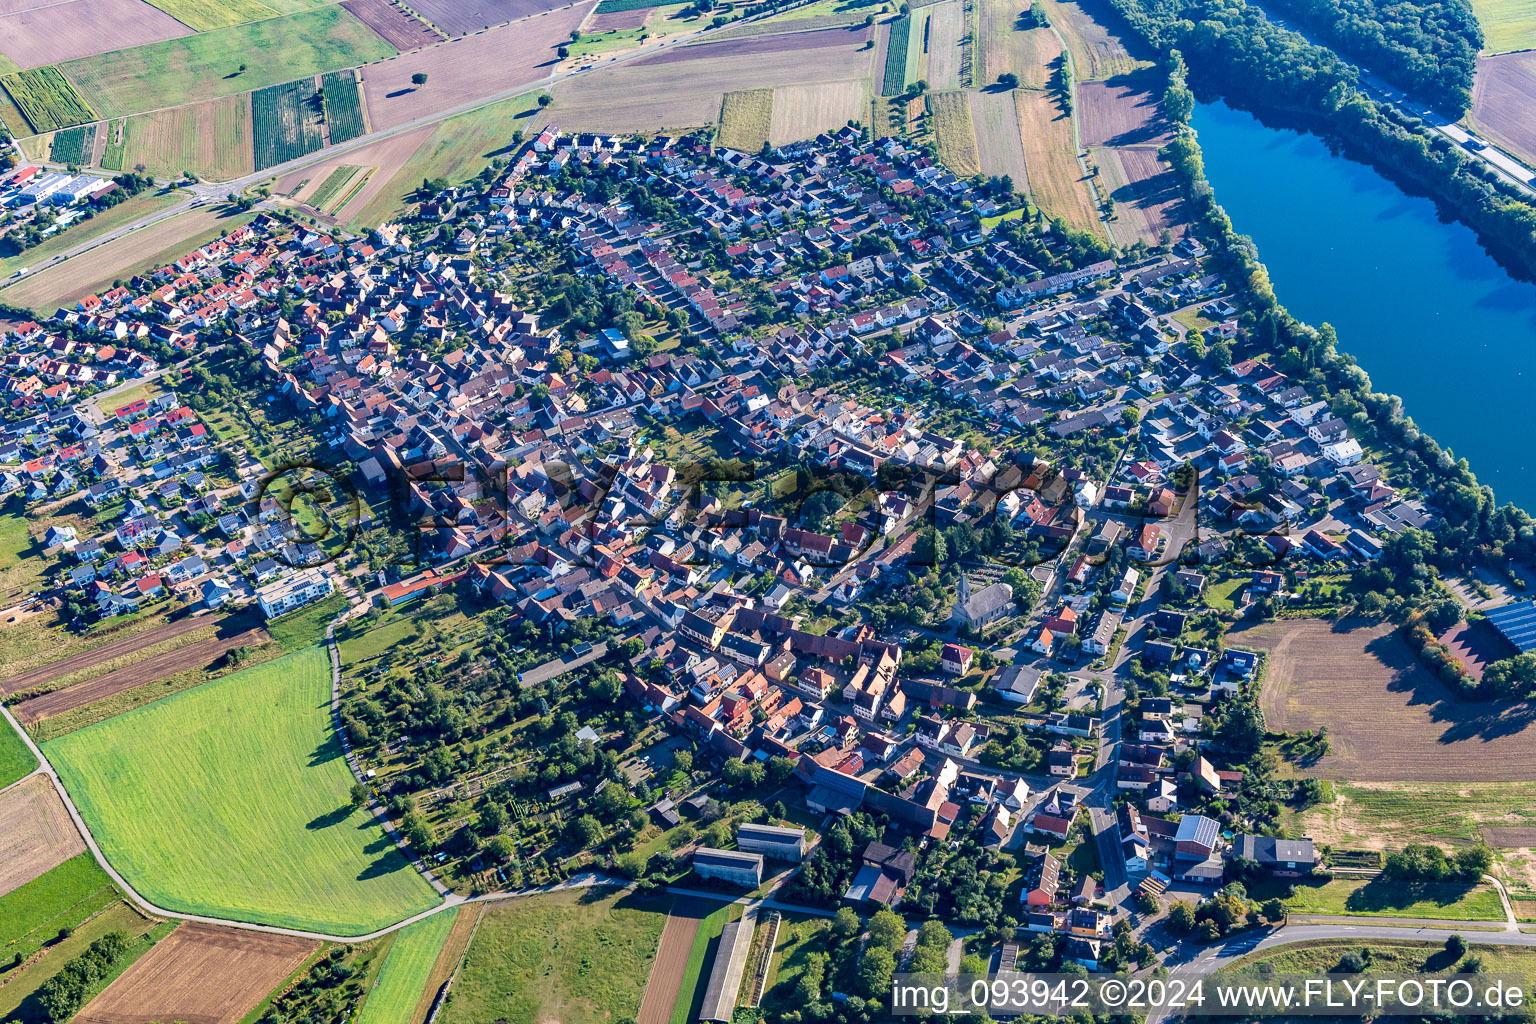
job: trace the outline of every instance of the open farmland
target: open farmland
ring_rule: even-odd
[[[636,59],[632,65],[639,67],[694,61],[742,57],[783,52],[804,52],[835,48],[859,49],[868,40],[871,30],[859,24],[853,27],[746,37],[716,42],[708,41],[693,43]]]
[[[439,1018],[444,1024],[493,1024],[497,1021],[557,1021],[561,1024],[606,1024],[636,1015],[664,926],[666,901],[633,893],[591,890],[566,892],[499,903],[485,910],[453,989],[454,997]]]
[[[251,97],[253,142],[255,166],[259,170],[292,160],[320,149],[323,145],[323,113],[319,93],[313,78],[305,78],[254,92]]]
[[[980,11],[980,76],[977,84],[991,86],[1002,73],[1014,73],[1022,86],[1038,89],[1046,88],[1050,75],[1048,64],[1059,55],[1061,47],[1054,33],[1048,28],[1019,28],[1017,22],[1019,6],[1006,0],[978,0]]]
[[[556,49],[580,23],[592,5],[588,1],[525,24],[507,26],[450,41],[387,60],[363,69],[364,90],[369,118],[374,130],[388,129],[408,121],[537,81],[548,75],[556,60]],[[412,74],[428,73],[428,84],[418,87],[411,83]],[[515,126],[507,125],[505,134],[509,137]]]
[[[775,146],[814,137],[820,132],[837,130],[851,120],[864,120],[869,88],[864,78],[851,81],[806,85],[787,85],[776,88],[769,140]]]
[[[1018,113],[1013,93],[999,91],[970,93],[973,130],[977,140],[981,172],[991,176],[1007,175],[1012,179],[1014,190],[1023,193],[1028,189],[1029,179],[1019,128]]]
[[[134,656],[129,665],[39,696],[16,705],[14,712],[18,722],[28,727],[148,684],[166,680],[185,672],[211,670],[230,649],[258,647],[269,639],[264,630],[251,629],[241,632],[232,631],[147,657]],[[156,692],[145,693],[146,700],[156,698]]]
[[[396,51],[358,19],[338,6],[330,5],[292,16],[252,23],[68,62],[60,68],[103,117],[114,117],[254,90],[327,71],[382,60]]]
[[[1230,642],[1255,646],[1270,652],[1262,700],[1270,730],[1294,732],[1327,724],[1332,753],[1306,769],[1308,774],[1354,781],[1412,781],[1435,782],[1536,779],[1536,734],[1528,730],[1536,718],[1536,705],[1481,704],[1458,701],[1389,626],[1309,620],[1272,623],[1231,634]]]
[[[0,695],[7,695],[31,689],[58,679],[89,671],[96,666],[105,666],[117,659],[124,659],[155,645],[169,645],[178,639],[215,626],[218,620],[208,617],[188,616],[148,629],[131,633],[66,658],[32,667],[0,680]]]
[[[50,778],[40,774],[0,794],[0,896],[7,894],[85,851],[85,845],[69,816]]]
[[[653,11],[649,8],[634,8],[626,10],[595,13],[587,25],[586,33],[599,33],[637,29],[645,26]]]
[[[22,266],[34,266],[68,250],[125,225],[169,207],[183,200],[183,196],[175,193],[164,194],[154,190],[147,190],[64,230],[21,252],[12,252],[8,243],[0,242],[0,278],[11,276]]]
[[[1015,93],[1019,130],[1028,172],[1030,193],[1035,203],[1049,216],[1065,220],[1070,226],[1102,236],[1103,232],[1090,182],[1086,181],[1075,154],[1071,119],[1060,111],[1054,98],[1047,93],[1021,91]]]
[[[356,1018],[356,1024],[410,1024],[424,995],[435,966],[453,927],[459,910],[455,908],[429,917],[398,931],[385,958],[374,986],[367,996],[362,1009]]]
[[[191,34],[190,28],[142,0],[67,0],[63,3],[40,0],[17,8],[7,3],[0,15],[0,50],[20,67],[34,67]],[[103,24],[112,26],[109,32],[102,31]]]
[[[692,948],[702,920],[719,905],[696,897],[675,897],[665,922],[637,1018],[637,1024],[669,1024],[672,1018]]]
[[[1536,117],[1531,116],[1536,107],[1536,50],[1479,59],[1468,121],[1493,142],[1528,164],[1536,163]]]
[[[51,142],[51,159],[55,162],[82,166],[88,164],[94,147],[95,125],[91,123],[55,132]]]
[[[314,930],[359,935],[433,906],[434,894],[366,810],[353,810],[347,796],[353,778],[330,726],[330,661],[322,649],[314,648],[229,676],[50,741],[44,748],[111,862],[148,899],[174,910]]]
[[[342,6],[370,27],[396,49],[403,52],[440,42],[443,37],[425,21],[408,13],[399,5],[388,0],[343,0]]]
[[[450,36],[457,36],[548,12],[566,6],[569,0],[411,0],[410,7],[431,21]]]
[[[1117,239],[1128,242],[1127,232],[1152,244],[1158,244],[1164,229],[1178,236],[1183,228],[1179,213],[1183,193],[1179,179],[1153,147],[1097,148],[1089,151],[1100,172],[1100,183],[1114,201],[1117,216],[1114,222]]]
[[[120,893],[89,853],[80,853],[0,897],[0,946],[8,955],[18,953],[27,956],[56,939],[61,928],[72,928],[119,900]]]
[[[1485,52],[1492,54],[1536,48],[1536,4],[1529,0],[1473,0],[1472,7],[1485,36]]]
[[[1138,45],[1134,53],[1129,47],[1136,46],[1134,33],[1117,15],[1107,0],[1042,0],[1051,24],[1062,33],[1074,58],[1078,76],[1081,81],[1103,80],[1135,71],[1149,62]]]
[[[153,4],[175,19],[197,31],[204,32],[278,16],[278,12],[258,0],[152,0]]]
[[[0,787],[9,786],[37,768],[38,762],[17,730],[7,721],[0,724]]]
[[[303,198],[305,204],[320,212],[328,212],[330,205],[344,196],[344,191],[365,169],[357,165],[343,164],[328,172],[317,188],[309,191]]]
[[[829,14],[816,17],[790,20],[767,19],[730,26],[711,32],[708,38],[713,41],[717,41],[761,35],[861,26],[867,15],[859,10],[841,14]],[[602,18],[621,17],[617,15],[599,15]]]
[[[0,991],[0,1018],[15,1024],[46,1024],[53,1019],[45,1010],[40,990],[45,983],[60,972],[69,962],[87,951],[93,942],[111,932],[120,931],[129,940],[122,958],[86,983],[81,993],[83,1000],[89,1000],[146,953],[173,928],[172,924],[144,914],[119,898],[93,916],[83,919],[70,931],[62,935],[55,934],[35,958],[25,961],[20,969],[9,972]]]
[[[196,922],[184,922],[89,1003],[73,1020],[78,1024],[140,1024],[152,1020],[172,1020],[195,1024],[237,1024],[270,992],[292,974],[319,945],[313,940],[223,927]]]
[[[775,90],[765,88],[726,93],[723,100],[717,139],[718,144],[748,153],[755,153],[768,141],[775,102]]]
[[[960,75],[961,38],[965,30],[964,12],[961,0],[945,0],[929,9],[926,79],[931,90],[957,89],[963,85]]]
[[[375,225],[390,219],[405,205],[405,194],[420,184],[422,175],[416,175],[413,183],[401,173],[436,129],[424,128],[370,144],[327,163],[294,172],[279,181],[277,191],[289,193],[306,179],[311,183],[305,189],[319,190],[331,176],[344,165],[364,167],[368,173],[366,184],[332,214],[342,223],[361,214],[360,222]],[[347,194],[338,191],[338,199]]]
[[[56,67],[44,67],[0,77],[0,82],[35,132],[40,133],[96,120],[95,114]]]
[[[1102,82],[1083,82],[1078,85],[1077,94],[1081,139],[1083,146],[1124,146],[1141,145],[1159,148],[1171,140],[1170,128],[1160,109],[1161,72],[1148,69]]]
[[[927,102],[932,118],[939,159],[956,175],[968,177],[980,173],[981,167],[976,135],[972,121],[969,93],[958,91],[928,93]]]
[[[359,88],[354,71],[348,70],[327,73],[321,77],[321,88],[328,141],[333,145],[350,140],[366,133]]]
[[[251,101],[248,95],[242,94],[137,115],[126,120],[120,130],[121,144],[109,147],[102,166],[127,171],[142,163],[148,173],[160,177],[174,177],[188,169],[210,180],[226,180],[250,174],[254,170],[251,125]]]
[[[900,94],[906,88],[906,75],[913,23],[912,15],[904,15],[890,24],[887,44],[884,57],[881,96],[892,96]]]

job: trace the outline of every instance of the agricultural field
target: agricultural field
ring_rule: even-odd
[[[54,162],[82,166],[90,163],[90,157],[94,146],[95,124],[88,124],[58,131],[53,136],[50,144],[51,158]]]
[[[1136,42],[1134,32],[1122,22],[1107,0],[1042,0],[1051,25],[1061,32],[1074,58],[1079,81],[1103,80],[1130,73],[1148,65],[1150,61]]]
[[[711,962],[711,955],[726,924],[741,917],[742,909],[734,904],[714,905],[698,924],[683,968],[679,991],[669,1024],[688,1024],[698,1018],[706,991]]]
[[[893,96],[899,94],[905,89],[908,60],[914,18],[910,15],[904,15],[891,23],[883,67],[881,96]]]
[[[423,175],[416,175],[414,182],[407,178],[394,179],[441,126],[428,127],[373,143],[328,162],[293,172],[279,181],[277,191],[290,194],[297,188],[302,199],[306,191],[319,189],[338,168],[347,165],[364,168],[367,178],[363,186],[332,211],[336,220],[343,223],[369,208],[375,212],[364,214],[359,224],[378,224],[390,219],[406,205],[405,195],[420,184]],[[337,200],[345,198],[354,186],[348,186],[338,193]]]
[[[1495,54],[1536,48],[1536,4],[1529,0],[1473,0],[1472,7],[1485,36],[1485,53]]]
[[[338,6],[330,5],[288,17],[266,20],[68,62],[59,67],[102,116],[110,118],[260,89],[322,72],[379,61],[397,52],[362,22]]]
[[[1078,118],[1082,144],[1086,147],[1101,146],[1148,146],[1159,149],[1171,140],[1171,129],[1160,109],[1160,73],[1154,70],[1146,70],[1104,81],[1082,82],[1077,89]]]
[[[258,0],[152,0],[155,6],[180,22],[199,32],[205,32],[274,17],[279,13]]]
[[[1037,89],[1046,89],[1050,77],[1049,62],[1057,58],[1061,49],[1059,41],[1049,28],[1020,28],[1017,23],[1020,6],[1005,0],[978,0],[980,23],[979,72],[978,85],[992,86],[1003,72],[1016,74],[1022,87]]]
[[[324,106],[324,116],[329,143],[333,145],[347,141],[366,133],[359,88],[354,71],[348,70],[327,73],[321,77],[321,89]]]
[[[304,198],[305,204],[322,213],[330,212],[330,205],[344,197],[344,190],[360,174],[364,172],[365,168],[354,165],[341,165],[330,171],[317,188]]]
[[[0,947],[8,954],[18,953],[29,956],[56,938],[61,928],[73,928],[119,900],[120,894],[89,853],[80,853],[0,897]]]
[[[808,85],[785,85],[774,90],[774,104],[769,139],[774,146],[814,137],[821,132],[837,130],[851,120],[862,120],[869,99],[867,79]]]
[[[1153,147],[1100,148],[1089,151],[1100,173],[1100,184],[1115,202],[1115,227],[1117,239],[1124,241],[1139,238],[1156,245],[1165,229],[1175,236],[1183,233],[1183,224],[1179,211],[1182,201],[1182,190],[1178,178]]]
[[[1289,912],[1329,915],[1374,916],[1476,921],[1504,921],[1505,917],[1502,903],[1495,888],[1488,883],[1405,883],[1378,878],[1338,878],[1323,884],[1305,883],[1294,885],[1294,894],[1285,901]]]
[[[980,173],[981,165],[976,135],[971,116],[970,94],[960,91],[930,92],[927,96],[927,104],[931,115],[939,159],[956,175],[968,177]],[[1021,189],[1025,183],[1021,181],[1016,183]]]
[[[35,133],[41,133],[96,120],[96,115],[56,67],[42,67],[31,70],[0,76],[0,82]]]
[[[323,127],[324,123],[320,94],[312,78],[305,78],[255,91],[251,97],[253,142],[255,166],[258,170],[296,159],[322,148],[324,141]]]
[[[445,1024],[493,1024],[497,1021],[558,1021],[562,1024],[606,1024],[637,1014],[663,929],[667,902],[635,893],[576,890],[495,904],[485,910],[453,989],[454,995],[439,1019]]]
[[[557,46],[569,41],[569,32],[578,27],[591,7],[584,3],[556,11],[531,23],[511,25],[460,38],[377,63],[365,69],[363,89],[371,126],[378,131],[540,80],[550,72],[544,65],[556,59]],[[429,75],[426,85],[418,86],[410,81],[417,72]],[[515,126],[508,125],[504,132],[509,137]]]
[[[192,29],[142,0],[66,0],[57,3],[40,0],[18,10],[11,4],[5,5],[4,32],[0,34],[0,51],[18,67],[34,67],[188,35]],[[100,31],[103,24],[111,25],[111,32]]]
[[[184,196],[176,193],[166,194],[151,190],[147,190],[89,218],[77,222],[29,249],[14,254],[7,243],[0,243],[0,277],[10,276],[22,266],[35,266],[118,227],[167,208],[183,200]]]
[[[184,922],[103,991],[74,1018],[75,1024],[135,1024],[155,1018],[204,1024],[238,1024],[269,993],[293,973],[320,945],[313,940],[228,928],[196,922]]]
[[[1270,654],[1262,698],[1269,729],[1294,732],[1327,724],[1332,752],[1305,770],[1308,774],[1357,782],[1443,782],[1512,781],[1536,779],[1536,748],[1511,721],[1508,707],[1459,701],[1419,660],[1390,626],[1306,619],[1272,623],[1230,634],[1229,642],[1259,647]]]
[[[458,36],[545,13],[565,5],[568,0],[411,0],[408,6],[432,22],[450,36]]]
[[[86,848],[51,780],[43,775],[38,775],[0,793],[0,896],[10,893],[83,852]]]
[[[728,58],[738,58],[785,52],[802,53],[834,48],[855,50],[867,41],[871,31],[861,25],[853,27],[746,37],[722,41],[706,40],[645,56],[635,61],[634,66],[640,67]]]
[[[8,786],[35,770],[37,766],[36,759],[26,745],[21,736],[9,722],[0,722],[0,787]]]
[[[403,52],[440,42],[443,37],[425,21],[406,12],[400,5],[389,0],[343,0],[341,6],[365,23],[396,49]]]
[[[673,900],[660,937],[657,953],[649,975],[637,1018],[637,1024],[669,1024],[673,1016],[689,959],[700,925],[718,905],[711,901],[679,896]]]
[[[961,0],[945,0],[928,9],[927,67],[924,76],[931,90],[957,89],[962,87],[960,63],[961,39],[965,32],[965,18]]]
[[[142,652],[162,650],[194,641],[210,634],[218,620],[208,617],[185,616],[172,622],[157,621],[152,627],[129,631],[63,658],[42,664],[14,664],[4,669],[15,674],[0,679],[0,695],[7,695],[37,688],[59,681],[58,685],[65,685],[127,664]]]
[[[120,132],[120,144],[109,144],[101,164],[111,169],[130,170],[142,164],[147,172],[158,177],[175,177],[188,170],[210,180],[227,180],[251,174],[254,169],[251,121],[251,97],[240,94],[129,117],[120,127],[107,130]]]
[[[59,939],[56,931],[38,956],[9,974],[0,990],[0,1017],[17,1024],[48,1024],[52,1019],[45,1009],[39,996],[40,988],[74,958],[86,952],[91,943],[113,931],[120,931],[130,940],[124,955],[103,974],[86,986],[83,995],[87,1001],[107,987],[134,963],[153,949],[154,945],[173,929],[173,924],[144,914],[126,902],[118,899],[93,916],[83,918],[66,937]]]
[[[352,810],[347,798],[352,779],[330,725],[330,659],[317,647],[237,673],[48,742],[44,748],[111,862],[151,901],[176,910],[307,929],[356,934],[376,929],[434,905],[433,891],[386,838],[367,810]],[[245,720],[260,708],[261,728],[242,729],[229,723]]]
[[[718,144],[747,153],[756,153],[769,139],[775,103],[775,90],[766,88],[725,93],[723,100],[717,137]]]
[[[861,26],[867,14],[857,10],[841,14],[828,14],[816,17],[790,18],[804,8],[799,8],[778,17],[723,28],[711,33],[708,38],[713,42],[769,34],[775,34]]]
[[[368,993],[361,1011],[356,1018],[356,1024],[409,1024],[428,989],[428,983],[455,923],[458,907],[424,919],[399,931],[386,955],[375,984]]]
[[[970,93],[973,132],[976,136],[981,170],[989,176],[1009,175],[1017,192],[1025,192],[1030,184],[1019,127],[1018,113],[1014,95],[1003,91]]]
[[[1075,155],[1071,119],[1059,109],[1054,98],[1047,93],[1020,91],[1015,92],[1019,129],[1028,175],[1031,198],[1048,216],[1065,220],[1072,227],[1102,235],[1103,229],[1090,183],[1083,179],[1083,173]]]
[[[1536,107],[1536,51],[1480,58],[1478,62],[1471,109],[1466,119],[1468,124],[1494,143],[1528,164],[1536,163],[1536,119],[1530,115]]]

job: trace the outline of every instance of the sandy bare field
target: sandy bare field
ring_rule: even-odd
[[[558,45],[568,41],[570,31],[580,25],[594,4],[589,1],[528,20],[464,37],[362,67],[364,94],[372,127],[381,130],[541,80],[554,70]],[[415,73],[427,73],[428,83],[415,87],[410,80]]]
[[[1153,147],[1132,147],[1128,148],[1097,148],[1091,152],[1101,171],[1101,182],[1115,202],[1117,217],[1114,223],[1117,239],[1128,233],[1154,244],[1158,242],[1165,228],[1176,237],[1183,234],[1184,226],[1179,216],[1182,194],[1178,178]]]
[[[0,897],[36,878],[86,849],[50,779],[38,774],[0,795]]]
[[[66,0],[62,3],[31,0],[8,0],[0,5],[0,50],[24,69],[193,34],[190,28],[142,0]]]
[[[1487,704],[1459,701],[1417,658],[1390,626],[1349,621],[1338,623],[1311,619],[1274,622],[1232,633],[1228,642],[1269,651],[1262,701],[1269,730],[1293,732],[1327,725],[1332,752],[1307,770],[1310,775],[1359,782],[1431,782],[1536,780],[1536,704]]]
[[[182,924],[103,991],[73,1019],[79,1024],[143,1024],[172,1020],[189,1024],[237,1024],[270,992],[282,983],[318,947],[316,941],[189,922]]]
[[[1161,147],[1171,140],[1170,127],[1161,112],[1158,98],[1161,85],[1156,81],[1161,72],[1151,69],[1101,82],[1085,82],[1078,85],[1078,96],[1081,140],[1084,146],[1120,146],[1141,145]]]
[[[356,16],[395,48],[403,52],[441,42],[442,36],[423,21],[406,13],[402,8],[386,0],[343,0],[341,6]]]
[[[1470,119],[1492,141],[1527,163],[1536,163],[1536,102],[1536,51],[1523,51],[1478,59]]]

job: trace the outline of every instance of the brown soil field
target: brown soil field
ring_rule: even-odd
[[[1514,849],[1536,847],[1536,828],[1500,827],[1485,826],[1481,830],[1483,836],[1491,847]]]
[[[1536,50],[1478,58],[1470,120],[1489,139],[1528,164],[1536,163],[1536,118],[1531,115],[1536,106]]]
[[[637,1024],[667,1024],[671,1020],[693,943],[702,919],[718,907],[714,902],[690,897],[676,897],[665,922],[656,955],[637,1017]]]
[[[473,903],[460,906],[452,927],[427,982],[411,1020],[401,1024],[423,1024],[439,991],[452,975],[474,934],[484,904]]]
[[[291,173],[280,180],[274,192],[287,194],[307,179],[304,193],[314,192],[336,166],[348,165],[374,168],[365,185],[332,216],[322,217],[326,222],[341,224],[360,213],[410,159],[433,133],[434,129],[431,125],[383,140],[349,152],[324,163]]]
[[[7,695],[36,687],[50,681],[135,652],[154,645],[220,623],[216,618],[209,616],[188,616],[159,627],[139,632],[71,657],[56,661],[0,681],[0,694]]]
[[[1135,42],[1136,36],[1115,12],[1107,0],[1043,0],[1051,24],[1061,32],[1073,55],[1080,81],[1102,80],[1129,73],[1149,63],[1149,56]]]
[[[1025,163],[1029,172],[1030,193],[1033,200],[1048,216],[1061,218],[1074,228],[1103,235],[1103,226],[1099,218],[1091,184],[1083,179],[1083,173],[1075,154],[1071,121],[1059,108],[1051,94],[1019,90],[1014,94]]]
[[[242,632],[215,637],[144,659],[133,665],[43,695],[21,703],[12,709],[17,721],[24,725],[31,725],[48,718],[95,702],[146,683],[158,681],[191,669],[209,667],[232,648],[256,646],[270,639],[263,629],[250,629]]]
[[[1041,90],[1047,86],[1050,73],[1048,63],[1060,54],[1061,45],[1049,28],[1018,29],[1016,25],[1020,10],[1018,5],[1007,0],[979,0],[980,32],[979,60],[977,85],[983,87],[993,85],[1001,73],[1010,72],[1017,75],[1022,86]]]
[[[1184,227],[1179,216],[1182,199],[1179,181],[1170,167],[1160,158],[1156,149],[1148,147],[1100,148],[1090,151],[1100,171],[1100,183],[1115,201],[1117,218],[1114,222],[1117,237],[1124,241],[1131,240],[1123,237],[1128,231],[1152,244],[1157,244],[1165,228],[1177,237],[1182,234]]]
[[[1029,186],[1029,175],[1019,129],[1019,123],[1014,96],[1007,92],[991,92],[983,91],[970,93],[972,120],[982,172],[990,176],[1007,175],[1012,179],[1015,191],[1025,193]]]
[[[1305,770],[1308,774],[1355,782],[1425,781],[1430,782],[1536,780],[1536,733],[1527,730],[1536,720],[1536,704],[1477,704],[1458,700],[1417,658],[1390,626],[1307,619],[1266,624],[1230,634],[1229,641],[1269,651],[1262,701],[1270,731],[1295,731],[1327,725],[1333,752]]]
[[[555,87],[556,105],[546,113],[566,130],[627,132],[695,127],[713,123],[719,114],[724,92],[759,87],[790,85],[803,86],[861,78],[869,75],[871,51],[858,52],[850,46],[816,48],[814,60],[804,60],[798,51],[780,51],[727,58],[696,59],[684,64],[637,65],[626,63],[575,78]],[[699,52],[703,47],[693,49],[693,56],[708,56]],[[679,89],[678,82],[685,81],[689,88]]]
[[[814,137],[821,132],[835,130],[851,119],[863,120],[867,95],[865,80],[818,84],[782,86],[776,89],[769,138],[774,146]]]
[[[588,34],[595,34],[615,30],[639,28],[646,24],[654,9],[646,8],[634,8],[630,10],[598,13],[594,15],[584,31]]]
[[[0,794],[0,897],[36,878],[87,849],[48,776],[37,775]]]
[[[189,922],[181,924],[104,990],[73,1019],[80,1024],[146,1024],[172,1020],[189,1024],[236,1024],[285,979],[318,947],[316,942],[306,939]]]
[[[403,52],[434,44],[442,40],[442,36],[426,23],[386,0],[343,0],[341,6],[350,12],[394,47]]]
[[[372,128],[377,131],[533,83],[547,76],[555,68],[557,47],[568,40],[570,31],[579,26],[593,6],[589,0],[527,22],[506,26],[432,46],[362,67],[364,95]],[[430,76],[426,86],[412,86],[410,77],[419,72]]]
[[[1171,140],[1170,128],[1159,107],[1158,71],[1149,69],[1102,82],[1086,82],[1079,84],[1077,91],[1081,140],[1084,147],[1145,145],[1160,148]]]
[[[193,34],[192,29],[142,0],[67,0],[61,3],[28,3],[24,5],[0,4],[0,51],[24,69]]]
[[[569,0],[412,0],[408,6],[433,22],[452,37],[544,13],[565,5]]]
[[[871,28],[860,25],[849,28],[836,28],[798,33],[786,33],[736,38],[720,42],[704,42],[681,46],[635,60],[631,66],[639,67],[714,59],[734,59],[751,55],[818,50],[836,47],[860,48],[870,38]]]
[[[960,0],[945,0],[930,8],[928,27],[927,80],[931,90],[959,89],[963,84],[960,80],[960,42],[965,30],[963,7]]]

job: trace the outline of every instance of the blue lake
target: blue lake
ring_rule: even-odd
[[[1237,230],[1254,238],[1280,300],[1296,317],[1315,325],[1328,321],[1336,328],[1340,344],[1369,373],[1375,390],[1399,395],[1416,424],[1459,458],[1466,458],[1479,482],[1493,487],[1497,498],[1536,513],[1536,423],[1536,287],[1513,279],[1481,248],[1472,230],[1458,223],[1442,223],[1431,200],[1409,196],[1370,167],[1333,155],[1317,137],[1268,128],[1249,114],[1218,104],[1201,104],[1194,117],[1208,177]]]

